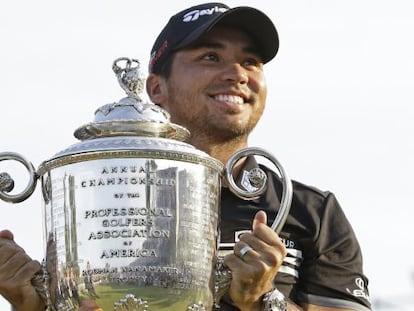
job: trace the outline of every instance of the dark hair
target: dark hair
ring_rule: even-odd
[[[153,73],[161,76],[165,78],[169,78],[171,74],[172,66],[173,61],[175,56],[175,53],[173,53],[167,58],[163,64],[158,70],[154,70]]]

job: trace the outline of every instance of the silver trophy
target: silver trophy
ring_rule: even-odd
[[[139,69],[139,63],[136,59],[120,58],[114,61],[112,68],[127,96],[118,102],[102,106],[95,113],[94,121],[77,129],[74,134],[80,141],[45,161],[36,170],[30,162],[19,154],[8,152],[0,153],[0,160],[15,160],[25,164],[31,178],[22,193],[11,194],[15,182],[8,173],[0,173],[0,198],[11,203],[21,202],[32,194],[39,179],[41,184],[43,210],[45,258],[41,270],[32,280],[47,306],[47,310],[78,310],[82,300],[94,300],[104,310],[124,311],[211,310],[218,307],[219,301],[231,282],[231,271],[224,266],[222,257],[218,256],[220,193],[222,177],[236,195],[247,200],[259,197],[266,187],[265,173],[255,169],[248,174],[255,189],[251,192],[238,188],[232,176],[233,167],[240,158],[250,155],[258,155],[269,159],[279,171],[284,187],[280,210],[272,226],[276,233],[280,231],[288,215],[292,196],[291,182],[280,163],[269,153],[259,148],[246,148],[233,155],[226,165],[185,142],[190,134],[186,129],[170,122],[169,114],[160,107],[142,100],[139,94],[143,91],[145,79]]]

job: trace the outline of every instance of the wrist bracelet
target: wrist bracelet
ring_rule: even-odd
[[[275,289],[273,289],[273,290],[267,293],[263,296],[264,311],[287,311],[287,302],[285,296],[279,290]]]

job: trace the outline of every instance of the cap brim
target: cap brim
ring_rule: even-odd
[[[249,7],[235,7],[217,16],[217,18],[210,20],[193,31],[175,48],[178,49],[189,45],[218,24],[237,28],[246,32],[254,41],[259,47],[259,51],[262,55],[264,64],[268,62],[276,56],[279,46],[279,40],[277,31],[273,23],[267,15],[257,9]]]

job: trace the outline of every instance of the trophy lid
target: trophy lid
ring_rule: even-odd
[[[139,69],[140,65],[139,60],[122,57],[117,59],[113,63],[112,68],[117,76],[120,85],[126,93],[128,97],[123,98],[118,102],[104,105],[96,110],[94,121],[80,127],[74,132],[74,136],[80,140],[85,140],[102,137],[125,136],[133,136],[154,137],[167,138],[182,141],[187,140],[190,134],[188,130],[181,126],[171,123],[169,113],[159,106],[142,100],[139,95],[144,91],[145,77]]]

